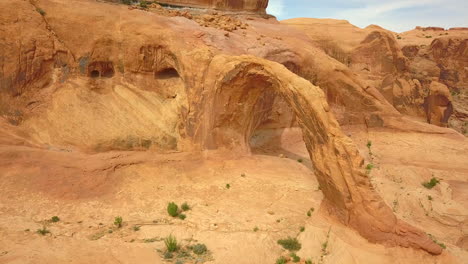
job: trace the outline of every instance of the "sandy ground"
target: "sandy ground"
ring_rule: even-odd
[[[256,147],[251,156],[237,157],[225,152],[156,154],[149,152],[116,152],[97,154],[38,150],[24,147],[0,146],[0,183],[0,263],[165,263],[158,252],[165,247],[161,239],[173,233],[182,245],[198,242],[206,244],[211,253],[207,263],[273,263],[285,251],[276,243],[278,239],[297,236],[303,247],[297,254],[304,259],[310,258],[316,263],[461,263],[468,258],[466,237],[467,223],[468,149],[468,142],[433,135],[394,133],[386,131],[362,132],[361,128],[349,127],[345,131],[356,141],[364,155],[368,155],[367,141],[372,140],[373,163],[377,166],[370,174],[377,189],[399,217],[425,230],[447,246],[447,250],[438,258],[414,249],[391,248],[369,243],[355,232],[331,220],[319,210],[322,197],[298,129],[293,129],[279,133],[261,133],[253,138]],[[192,207],[185,220],[171,218],[166,211],[166,204],[171,201],[181,204],[186,200]],[[51,233],[44,236],[35,233],[46,221],[56,214],[62,221],[45,224]],[[441,183],[432,190],[425,189],[420,183],[433,177],[441,178]],[[321,246],[325,240],[330,229],[328,255],[321,259]],[[115,216],[122,216],[125,225],[120,230],[112,225]],[[309,218],[306,212],[311,208],[316,209]],[[139,231],[133,231],[134,225],[141,226]]]

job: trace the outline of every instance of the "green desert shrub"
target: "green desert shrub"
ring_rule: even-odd
[[[425,188],[430,189],[434,188],[436,185],[440,183],[440,181],[434,177],[429,181],[427,182],[423,182],[422,184]]]
[[[118,216],[119,217],[115,217],[114,221],[114,225],[118,227],[119,228],[123,227],[122,226],[123,221],[122,217]]]
[[[205,244],[197,244],[192,247],[192,251],[196,254],[199,255],[205,254],[207,252],[207,248]]]
[[[298,238],[287,237],[289,238],[277,240],[279,241],[276,242],[284,248],[290,251],[297,251],[301,249],[301,243],[296,239]]]
[[[300,261],[300,257],[295,254],[297,253],[291,253],[290,256],[293,262],[296,263]]]
[[[169,252],[165,252],[164,255],[164,259],[172,259],[174,255],[172,254],[174,253],[167,251]]]
[[[39,8],[36,9],[36,10],[41,16],[45,16],[46,14],[46,13],[43,9]]]
[[[42,229],[37,229],[36,233],[37,232],[39,234],[44,236],[45,235],[51,232],[44,226]]]
[[[147,2],[142,0],[140,3],[140,7],[143,8],[148,8],[148,3]]]
[[[276,261],[276,264],[285,264],[287,263],[287,259],[284,257],[283,256],[279,257]]]
[[[164,239],[165,247],[166,245],[167,252],[176,252],[178,250],[178,246],[177,241],[175,237],[171,235],[170,235]]]
[[[184,211],[186,211],[190,210],[190,207],[187,202],[185,202],[181,205],[181,209]]]
[[[178,208],[177,204],[173,203],[175,202],[170,202],[167,207],[167,211],[170,216],[174,217],[178,216]]]
[[[59,222],[60,220],[61,219],[57,216],[53,216],[50,221],[56,223],[54,222]]]

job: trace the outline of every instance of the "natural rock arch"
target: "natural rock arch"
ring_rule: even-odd
[[[280,64],[250,56],[231,57],[227,56],[216,56],[211,63],[205,86],[210,88],[207,95],[202,124],[201,144],[205,148],[210,149],[222,147],[235,148],[245,151],[249,150],[248,140],[258,121],[262,119],[261,113],[256,113],[255,109],[268,103],[268,96],[276,94],[283,97],[296,114],[303,132],[303,136],[319,182],[324,195],[323,207],[343,223],[355,229],[364,237],[371,241],[391,245],[419,248],[434,254],[440,254],[442,249],[437,245],[423,232],[397,219],[390,208],[384,202],[374,189],[364,170],[364,161],[353,142],[343,134],[327,103],[322,90],[287,70]]]

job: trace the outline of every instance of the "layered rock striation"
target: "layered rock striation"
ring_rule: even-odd
[[[249,153],[252,134],[260,127],[280,128],[297,125],[302,129],[305,142],[324,196],[324,209],[341,222],[355,229],[370,241],[425,250],[433,254],[440,254],[443,250],[420,230],[398,219],[375,191],[365,170],[365,163],[352,140],[342,132],[339,123],[373,126],[385,126],[389,120],[402,120],[401,116],[373,83],[368,83],[344,64],[327,55],[300,32],[272,21],[253,17],[245,20],[250,26],[230,33],[216,28],[203,27],[183,16],[160,16],[144,10],[130,10],[126,7],[82,0],[77,6],[63,0],[43,0],[33,2],[14,0],[14,5],[0,3],[0,9],[9,11],[2,18],[1,48],[0,102],[2,114],[34,144],[45,146],[62,146],[95,152],[111,150],[198,151],[214,149],[224,149],[243,154]],[[369,35],[356,52],[355,66],[369,64],[371,73],[375,75],[404,70],[406,62],[385,33],[377,32]],[[368,50],[385,43],[390,52],[376,62],[372,61]],[[228,9],[248,9],[251,4],[230,1],[224,2]],[[414,126],[443,133],[447,131],[408,122]],[[266,2],[260,1],[251,6],[255,9],[266,7]],[[290,118],[280,118],[277,113],[285,113]],[[18,20],[26,30],[20,32]]]
[[[202,8],[206,8],[222,10],[233,11],[245,11],[250,12],[265,13],[266,9],[268,5],[268,0],[164,0],[162,1],[158,1],[159,3],[178,6],[184,6]]]

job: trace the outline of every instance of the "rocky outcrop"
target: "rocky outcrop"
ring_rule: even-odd
[[[201,151],[211,149],[227,149],[244,154],[251,152],[249,140],[256,129],[270,120],[274,120],[272,128],[284,127],[285,123],[302,127],[305,142],[325,197],[324,207],[328,213],[372,241],[387,244],[422,249],[434,254],[440,254],[442,249],[419,230],[399,220],[377,194],[364,170],[364,161],[353,142],[341,132],[336,116],[342,123],[384,126],[387,117],[402,118],[375,86],[369,85],[345,65],[328,56],[300,34],[271,21],[251,17],[248,21],[255,30],[243,29],[239,32],[230,33],[210,27],[203,27],[183,16],[167,17],[141,10],[130,10],[125,6],[100,3],[102,9],[95,9],[96,1],[84,1],[70,8],[68,1],[41,1],[46,17],[32,11],[31,16],[38,26],[30,29],[31,34],[19,36],[10,31],[4,38],[12,50],[20,49],[23,42],[36,43],[43,38],[63,44],[56,46],[38,45],[56,62],[52,68],[46,63],[31,72],[40,73],[42,77],[31,78],[30,85],[18,86],[7,83],[0,95],[6,102],[15,96],[25,119],[16,126],[28,132],[28,137],[38,145],[63,146],[91,151],[150,149],[157,151]],[[29,60],[17,60],[17,56],[6,53],[3,60],[14,69],[29,69]],[[389,39],[381,33],[372,33],[364,42],[365,47],[373,47]],[[1,10],[11,10],[12,6],[33,10],[41,6],[30,6],[27,2],[16,0],[18,5],[0,3]],[[18,78],[23,71],[8,71],[4,69],[0,81]],[[378,60],[376,69],[393,72],[401,68]],[[391,51],[384,56],[394,62],[393,45],[386,45]],[[43,79],[51,80],[38,91],[35,87]],[[2,25],[15,24],[17,17],[13,16]],[[14,95],[7,92],[18,87],[25,87]],[[287,113],[284,119],[277,117],[278,113]],[[289,109],[285,111],[274,111],[279,107]],[[2,104],[6,109],[12,109],[10,104]]]
[[[466,95],[468,91],[468,40],[463,38],[446,36],[435,38],[429,46],[408,45],[403,47],[403,51],[409,60],[409,67],[411,76],[421,82],[424,89],[433,92],[435,82],[442,84],[445,88],[435,90],[439,91],[444,90],[443,94],[425,97],[426,103],[424,104],[427,121],[433,124],[444,126],[449,126],[456,129],[463,134],[468,134],[465,127],[468,121],[468,110],[466,107]],[[433,114],[428,115],[432,110],[428,110],[428,105],[432,105],[435,100],[447,108],[447,112],[437,114],[435,120],[433,120]],[[453,112],[453,118],[448,118],[445,114],[451,115]]]
[[[268,5],[268,0],[164,0],[162,1],[158,1],[159,3],[172,5],[179,6],[184,6],[202,8],[209,8],[221,10],[236,11],[246,11],[253,12],[264,13]]]
[[[367,35],[365,39],[351,53],[351,69],[370,71],[369,72],[380,75],[395,74],[405,71],[407,67],[407,62],[393,36],[384,30],[374,31]]]
[[[453,112],[453,108],[452,99],[449,89],[443,84],[433,81],[430,86],[430,90],[428,95],[424,101],[424,109],[426,113],[427,123],[434,124],[440,126],[447,126],[449,119]]]
[[[281,22],[299,29],[311,38],[314,44],[341,63],[347,66],[364,81],[370,87],[369,92],[374,88],[381,94],[376,98],[383,98],[401,113],[413,116],[436,125],[447,126],[447,119],[451,127],[465,134],[467,122],[465,118],[468,114],[465,100],[466,96],[468,69],[467,41],[461,28],[457,34],[438,27],[418,27],[414,30],[400,34],[396,34],[376,26],[371,26],[361,29],[354,26],[345,21],[328,19],[292,19]],[[449,89],[450,93],[454,94],[453,99],[445,96],[443,105],[454,109],[446,112],[443,122],[435,121],[424,103],[428,100],[432,102],[434,96],[430,96],[431,85],[434,81],[445,84]],[[339,112],[334,112],[342,123]],[[328,102],[332,104],[334,98],[329,98]],[[409,43],[402,46],[401,43]]]
[[[416,30],[427,31],[445,31],[445,29],[441,27],[426,27],[416,26],[415,30],[416,28]]]
[[[248,140],[256,127],[264,120],[271,108],[269,95],[282,97],[297,115],[307,148],[312,159],[317,177],[325,197],[325,208],[342,222],[355,228],[362,235],[372,241],[392,245],[420,248],[434,254],[440,254],[442,249],[422,232],[397,219],[391,210],[376,193],[364,171],[364,162],[351,140],[342,133],[326,101],[322,91],[305,80],[296,76],[278,64],[252,57],[232,57],[220,56],[213,58],[208,76],[208,87],[214,87],[207,94],[207,105],[204,110],[205,125],[200,132],[200,139],[207,148],[227,147],[248,150],[249,146]]]

